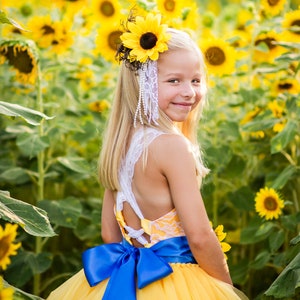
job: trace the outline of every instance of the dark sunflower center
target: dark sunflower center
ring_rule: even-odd
[[[300,34],[300,20],[294,20],[291,24],[291,26],[298,27],[299,27],[299,30],[293,30],[293,33],[298,34]]]
[[[114,31],[110,33],[108,37],[108,44],[111,49],[115,51],[116,51],[121,43],[120,37],[122,33],[121,31]]]
[[[43,35],[54,34],[55,32],[55,31],[52,27],[48,25],[44,25],[41,29],[43,31]]]
[[[10,65],[11,65],[22,73],[28,74],[32,72],[33,66],[32,58],[31,57],[28,52],[28,49],[20,50],[16,48],[15,50],[13,46],[10,46],[7,48],[7,52],[2,51],[0,50],[2,53],[7,59]]]
[[[263,39],[259,39],[255,41],[255,44],[256,46],[260,44],[261,43],[265,43],[269,49],[270,50],[274,49],[277,46],[272,42],[276,42],[277,41],[273,38],[268,37],[268,38]]]
[[[13,33],[18,34],[22,34],[21,30],[17,28],[14,27],[12,31]]]
[[[268,0],[268,4],[271,6],[275,6],[281,1],[279,0]]]
[[[205,56],[209,64],[216,66],[221,65],[225,62],[226,59],[224,51],[218,47],[211,47],[205,52]]]
[[[140,39],[140,46],[144,49],[146,50],[151,49],[155,46],[158,39],[157,39],[156,35],[151,32],[146,32],[148,33],[143,34]]]
[[[175,8],[176,2],[173,0],[167,0],[164,2],[164,6],[165,10],[171,12],[175,10]]]
[[[278,88],[281,90],[289,90],[294,86],[290,83],[281,83],[283,84],[278,84]]]
[[[264,201],[264,206],[266,210],[270,211],[274,211],[278,208],[278,204],[276,200],[272,197],[266,197]]]
[[[99,9],[101,14],[107,17],[111,17],[115,13],[115,9],[112,3],[113,2],[107,1],[103,1],[100,6]]]
[[[8,250],[9,252],[9,247],[10,245],[8,236],[3,237],[0,241],[0,246],[1,244],[0,251],[0,258],[3,258],[6,254],[7,256]]]

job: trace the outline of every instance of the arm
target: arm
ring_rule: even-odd
[[[195,168],[195,162],[192,154],[189,150],[188,144],[181,136],[169,135],[164,139],[159,147],[159,162],[161,166],[161,171],[166,177],[168,181],[172,198],[186,235],[192,252],[199,266],[212,276],[227,283],[232,284],[226,260],[223,253],[219,242],[210,224],[202,198],[197,183]]]
[[[106,243],[117,243],[121,242],[122,238],[122,235],[114,214],[114,206],[115,202],[114,199],[113,192],[109,190],[105,190],[104,195],[102,208],[101,225],[101,232],[102,240]]]

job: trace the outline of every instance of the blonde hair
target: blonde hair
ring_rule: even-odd
[[[119,183],[118,174],[121,161],[125,154],[127,148],[130,131],[133,126],[133,119],[137,108],[139,93],[139,87],[137,73],[126,66],[123,61],[120,69],[111,111],[103,141],[98,164],[99,176],[100,183],[106,188],[115,191],[119,190]],[[146,117],[142,115],[144,126],[157,128],[168,133],[178,133],[178,130],[195,145],[198,146],[197,137],[197,127],[206,99],[206,75],[205,66],[202,53],[197,45],[193,40],[190,35],[185,32],[168,27],[167,31],[171,36],[168,45],[168,51],[175,51],[179,49],[183,49],[194,50],[199,57],[200,61],[202,80],[202,98],[200,102],[184,122],[178,123],[174,128],[174,124],[163,111],[159,110],[159,114],[158,125],[150,124]]]

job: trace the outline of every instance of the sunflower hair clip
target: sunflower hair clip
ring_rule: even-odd
[[[149,124],[158,124],[159,113],[158,100],[158,85],[157,62],[160,53],[164,52],[169,49],[167,43],[171,37],[167,32],[167,25],[161,23],[161,15],[149,13],[144,17],[140,16],[134,17],[130,15],[124,27],[124,33],[120,36],[121,42],[116,56],[119,61],[124,61],[125,65],[132,70],[137,72],[139,85],[139,89],[138,102],[133,122],[134,128],[138,119],[142,125],[146,122]]]
[[[120,37],[121,43],[117,52],[116,57],[118,61],[125,61],[126,65],[127,66],[135,70],[141,69],[142,65],[149,61],[149,60],[156,61],[161,53],[168,49],[167,43],[170,37],[166,32],[167,28],[167,25],[161,23],[161,15],[149,13],[145,17],[141,16],[134,16],[131,14],[123,25],[124,31]]]

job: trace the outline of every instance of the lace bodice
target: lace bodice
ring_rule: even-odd
[[[116,218],[121,229],[123,235],[126,240],[131,243],[131,239],[134,239],[144,246],[149,247],[159,241],[170,237],[183,236],[184,232],[181,226],[176,210],[174,209],[165,215],[156,220],[152,221],[145,219],[138,205],[132,190],[132,181],[134,173],[134,168],[136,163],[141,156],[144,150],[148,148],[148,147],[154,139],[163,134],[161,131],[151,128],[141,128],[133,135],[131,144],[126,155],[121,164],[121,167],[119,173],[119,178],[121,189],[117,194],[116,201]],[[133,210],[141,221],[141,228],[137,230],[127,225],[122,214],[123,206],[124,201],[125,202],[129,203]],[[150,237],[150,243],[145,237],[145,233]]]

